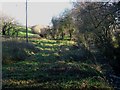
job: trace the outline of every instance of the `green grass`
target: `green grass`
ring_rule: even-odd
[[[64,89],[67,88],[80,88],[84,87],[84,82],[87,87],[93,87],[91,86],[98,88],[108,88],[109,86],[106,82],[104,78],[101,77],[101,73],[100,73],[93,68],[86,64],[82,63],[69,63],[63,62],[47,63],[43,63],[32,61],[22,61],[24,62],[19,62],[12,65],[4,66],[3,69],[3,86],[8,87],[32,87],[49,88],[60,88],[60,87]]]
[[[30,39],[29,42],[33,43],[35,47],[36,48],[40,50],[34,53],[33,53],[23,60],[11,63],[12,64],[3,64],[3,88],[11,87],[24,88],[36,88],[56,90],[63,90],[68,89],[68,90],[72,89],[77,90],[85,88],[91,90],[99,88],[106,88],[103,90],[111,90],[112,88],[107,82],[100,70],[102,69],[96,69],[94,65],[82,61],[81,63],[80,60],[77,61],[77,59],[79,59],[81,58],[72,58],[70,61],[70,57],[73,57],[76,53],[76,57],[80,50],[72,48],[74,44],[75,46],[75,42],[71,41],[63,40],[57,40],[37,39]],[[27,49],[30,50],[32,49]],[[72,60],[75,59],[76,59],[76,60]]]
[[[18,27],[19,33],[18,31],[18,36],[21,37],[26,37],[26,28],[24,27]],[[29,27],[28,30],[28,37],[39,37],[39,35],[35,34],[34,35]]]
[[[21,33],[20,31],[18,36],[25,37],[26,35],[26,33],[21,31]],[[28,33],[28,36],[34,36],[36,34]]]

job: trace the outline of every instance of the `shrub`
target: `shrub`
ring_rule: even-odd
[[[6,40],[2,42],[2,52],[3,64],[6,64],[17,61],[24,60],[29,56],[33,55],[34,54],[39,51],[37,48],[35,48],[33,44],[24,42],[22,41],[10,40]]]

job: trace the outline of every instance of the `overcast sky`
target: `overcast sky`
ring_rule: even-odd
[[[76,0],[28,0],[28,25],[31,26],[38,24],[42,25],[46,25],[50,24],[51,20],[52,17],[58,15],[62,12],[64,11],[64,9],[73,7],[71,6],[73,5],[69,2],[76,1],[78,1]],[[2,9],[3,12],[9,16],[13,17],[17,20],[22,24],[25,25],[25,0],[0,0],[0,10]],[[103,1],[105,2],[110,0],[108,0],[77,0],[79,1]],[[112,1],[120,1],[118,0],[111,0]]]
[[[52,17],[58,15],[62,12],[65,10],[63,9],[70,8],[73,6],[69,3],[71,2],[28,2],[28,25],[32,26],[33,25],[39,24],[44,25],[46,25],[50,24],[51,20]],[[3,2],[1,3],[2,5],[2,11],[9,16],[13,17],[17,20],[22,24],[25,25],[25,2]]]

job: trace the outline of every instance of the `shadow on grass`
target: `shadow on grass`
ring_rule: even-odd
[[[16,58],[17,54],[19,56],[19,53],[23,53],[20,55],[25,54],[25,61],[21,60],[20,62],[13,63],[8,65],[5,65],[3,68],[3,90],[7,89],[11,90],[16,89],[14,90],[21,89],[25,89],[52,90],[87,90],[94,90],[92,89],[99,90],[103,90],[100,88],[109,88],[109,86],[106,82],[104,78],[102,77],[103,75],[93,67],[92,68],[89,64],[85,64],[80,62],[66,62],[67,58],[68,60],[70,56],[70,52],[72,52],[72,53],[73,56],[76,50],[76,48],[74,52],[71,51],[74,51],[69,49],[72,45],[74,45],[69,42],[59,41],[60,42],[56,41],[52,40],[53,41],[47,40],[37,40],[35,41],[31,41],[35,44],[33,45],[26,45],[26,43],[16,42],[11,42],[7,41],[3,42],[4,47],[4,51],[11,56],[14,54],[15,54],[14,58]],[[64,53],[66,58],[63,58]],[[28,52],[26,54],[26,51],[30,51]],[[111,90],[109,89],[104,89],[107,90]],[[13,51],[16,50],[16,52]],[[67,55],[65,54],[66,52],[67,54]],[[5,54],[4,54],[5,56],[7,55]]]
[[[5,76],[4,74],[3,84],[3,88],[7,89],[6,88],[8,87],[10,89],[14,87],[16,89],[20,88],[22,89],[26,88],[31,89],[35,88],[36,89],[40,89],[45,90],[43,89],[52,90],[64,90],[68,89],[69,90],[71,89],[76,90],[80,90],[86,87],[87,90],[92,87],[97,88],[94,90],[96,90],[103,87],[104,88],[108,88],[110,86],[105,82],[104,78],[101,77],[101,73],[100,73],[93,68],[88,65],[87,65],[83,63],[67,63],[63,61],[64,62],[47,63],[43,63],[31,61],[24,61],[23,63],[19,63],[12,65],[11,69],[8,67],[4,68],[5,74],[9,75],[9,76]],[[85,86],[83,85],[84,83],[85,85]],[[12,75],[11,73],[12,71]],[[8,77],[8,79],[6,78]],[[106,90],[108,89],[104,89]]]

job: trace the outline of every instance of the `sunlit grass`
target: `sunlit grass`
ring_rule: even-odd
[[[73,55],[77,55],[79,54],[79,50],[75,49],[72,50],[71,47],[76,44],[74,43],[76,42],[64,40],[57,40],[37,39],[31,39],[28,41],[32,43],[41,51],[35,52],[37,53],[31,52],[30,51],[30,56],[24,60],[19,61],[14,63],[3,65],[3,69],[2,67],[3,73],[3,87],[20,87],[18,88],[30,87],[28,88],[38,87],[42,89],[54,89],[56,90],[60,88],[63,90],[64,89],[69,89],[74,88],[72,89],[91,88],[91,87],[98,88],[111,88],[104,78],[102,77],[103,75],[99,70],[99,68],[97,71],[96,67],[95,67],[88,63],[84,62],[73,61],[69,61],[71,56]],[[29,50],[25,50],[28,54],[29,54]]]
[[[18,36],[23,37],[27,36],[26,35],[26,32],[19,32]],[[30,36],[34,36],[36,34],[28,33],[29,38]]]

